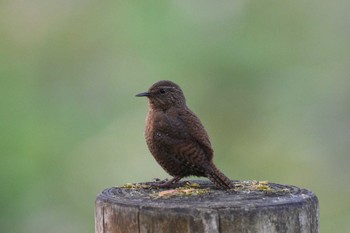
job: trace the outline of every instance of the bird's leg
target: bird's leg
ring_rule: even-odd
[[[182,178],[181,176],[175,176],[174,178],[162,184],[166,185],[169,185],[178,183]]]
[[[168,179],[159,182],[155,182],[151,183],[151,185],[156,187],[163,188],[170,188],[179,187],[183,184],[181,183],[177,183],[184,177],[180,176],[176,176],[172,179],[170,180],[166,180]]]

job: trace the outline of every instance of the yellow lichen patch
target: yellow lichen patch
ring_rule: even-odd
[[[262,182],[258,182],[252,186],[253,189],[263,191],[268,191],[266,192],[272,191],[272,188],[267,184],[269,183],[264,181],[262,184]]]
[[[272,189],[269,185],[269,182],[267,181],[258,181],[252,180],[254,181],[243,181],[239,183],[236,183],[235,186],[234,190],[237,191],[264,191],[268,192],[273,190]]]
[[[205,189],[191,188],[184,186],[186,187],[176,188],[178,189],[167,190],[152,194],[153,197],[156,198],[168,198],[176,196],[186,196],[201,195],[209,193],[210,190],[209,189]]]
[[[149,185],[137,183],[127,183],[123,185],[118,187],[118,188],[133,189],[147,189],[152,187]]]
[[[197,183],[188,183],[184,186],[186,187],[199,188],[200,188],[200,185]]]
[[[268,185],[270,183],[267,181],[259,181],[259,184]]]

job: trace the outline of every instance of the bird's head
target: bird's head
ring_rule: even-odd
[[[176,84],[170,81],[164,80],[156,83],[151,86],[147,92],[140,93],[135,96],[140,97],[147,97],[151,108],[158,109],[166,110],[170,108],[171,107],[179,107],[185,105],[185,98],[183,93],[180,87]]]

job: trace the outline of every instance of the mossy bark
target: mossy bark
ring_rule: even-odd
[[[249,182],[239,181],[234,181],[237,189],[225,191],[215,189],[210,182],[200,181],[191,181],[200,184],[200,188],[209,189],[209,192],[203,192],[199,194],[192,195],[190,186],[187,193],[179,193],[174,190],[175,196],[166,196],[158,195],[165,190],[152,188],[145,186],[132,186],[125,188],[109,188],[100,193],[96,200],[96,233],[143,232],[166,232],[170,233],[195,232],[208,232],[213,233],[218,232],[222,233],[227,232],[256,232],[281,233],[286,232],[315,233],[319,232],[318,203],[316,195],[310,191],[293,186],[268,183],[261,186],[243,186]]]

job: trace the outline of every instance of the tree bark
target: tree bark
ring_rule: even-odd
[[[131,185],[124,187],[106,189],[99,194],[96,200],[95,233],[154,232],[178,233],[187,232],[203,232],[214,233],[218,232],[249,233],[257,232],[276,233],[293,233],[297,232],[304,233],[319,233],[319,212],[318,199],[313,192],[293,186],[262,182],[246,181],[233,181],[236,187],[232,190],[218,190],[208,181],[191,181],[200,185],[199,193],[191,186],[181,189],[175,189],[164,192],[165,189],[151,188],[140,185]],[[183,192],[180,190],[188,190]]]

